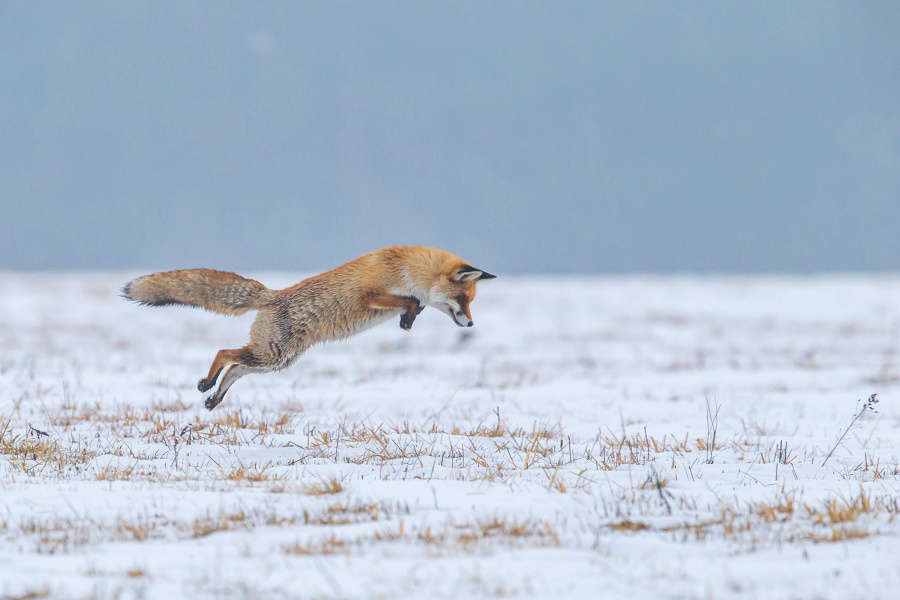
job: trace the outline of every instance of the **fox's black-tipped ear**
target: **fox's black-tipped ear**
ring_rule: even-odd
[[[496,276],[466,264],[464,264],[459,269],[454,277],[455,280],[461,282],[485,279],[494,279]]]

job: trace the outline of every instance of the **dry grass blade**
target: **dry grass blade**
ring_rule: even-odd
[[[312,496],[338,494],[344,491],[344,487],[338,478],[331,478],[330,479],[324,480],[310,484],[304,484],[302,488],[302,493],[306,495],[314,495]]]

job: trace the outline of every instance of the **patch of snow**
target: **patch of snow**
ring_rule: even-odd
[[[4,274],[0,286],[0,596],[256,598],[472,598],[489,597],[776,598],[892,598],[900,583],[900,448],[900,277],[886,275],[793,277],[504,277],[482,284],[472,308],[476,328],[460,330],[444,315],[426,309],[407,333],[394,320],[347,341],[314,347],[287,371],[240,379],[217,410],[206,412],[196,385],[219,349],[243,346],[254,315],[226,318],[194,309],[138,307],[117,297],[130,274]],[[289,285],[300,278],[282,273],[255,276],[265,283]],[[874,393],[879,402],[866,411],[864,403]]]

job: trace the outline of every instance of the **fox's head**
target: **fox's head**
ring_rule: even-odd
[[[474,325],[469,307],[476,294],[476,283],[481,280],[492,279],[496,276],[466,264],[462,263],[454,266],[447,272],[442,275],[440,280],[430,293],[429,304],[451,317],[459,327],[470,327]]]

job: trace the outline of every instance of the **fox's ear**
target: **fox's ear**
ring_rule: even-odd
[[[496,276],[471,266],[467,264],[463,264],[458,270],[454,277],[456,281],[461,282],[486,279],[494,279]]]

